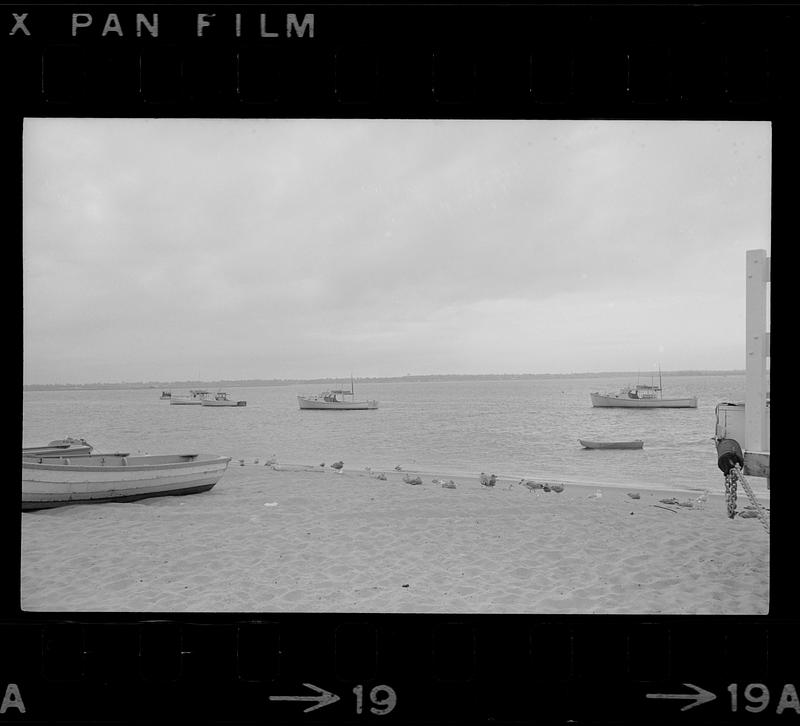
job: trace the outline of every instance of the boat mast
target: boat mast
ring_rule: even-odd
[[[659,369],[659,388],[660,398],[663,399],[663,395],[662,378],[661,376],[660,361],[658,365]]]

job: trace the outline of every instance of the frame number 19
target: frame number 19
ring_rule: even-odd
[[[370,705],[369,710],[372,714],[379,715],[385,715],[391,712],[396,706],[397,698],[395,691],[390,687],[386,685],[378,685],[371,689],[368,696]],[[364,705],[364,688],[361,684],[353,688],[353,692],[356,697],[356,713],[359,714],[363,713]]]

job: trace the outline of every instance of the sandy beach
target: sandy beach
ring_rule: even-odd
[[[445,477],[417,472],[378,472],[324,467],[232,461],[221,481],[209,493],[128,503],[73,506],[22,514],[21,606],[30,611],[233,612],[760,614],[769,612],[769,536],[758,518],[727,518],[723,496],[711,493],[705,503],[694,501],[699,493],[566,484],[561,492],[528,489],[517,480],[499,479],[493,488],[481,486],[478,477]],[[423,484],[413,486],[402,479],[418,476]],[[659,501],[672,497],[693,507]],[[456,488],[444,488],[440,480],[452,479]],[[739,510],[749,502],[740,491]]]

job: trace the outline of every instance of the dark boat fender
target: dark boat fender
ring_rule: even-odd
[[[725,476],[738,464],[743,468],[744,462],[742,450],[738,442],[732,439],[723,439],[717,442],[718,466]]]

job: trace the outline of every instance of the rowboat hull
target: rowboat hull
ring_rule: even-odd
[[[597,393],[590,393],[592,407],[648,408],[697,408],[697,397],[669,399],[654,398],[652,399],[638,399],[614,396]]]
[[[643,449],[643,440],[612,442],[603,442],[584,440],[578,439],[579,443],[585,448],[590,449]]]
[[[319,399],[297,396],[299,407],[303,410],[373,410],[378,408],[378,403],[376,400],[364,401],[326,401]]]
[[[67,458],[22,458],[22,510],[26,511],[74,504],[133,501],[152,497],[190,494],[209,490],[220,480],[228,465],[230,457],[199,454],[149,456],[91,455],[74,460]]]

